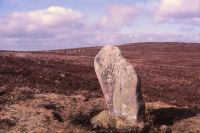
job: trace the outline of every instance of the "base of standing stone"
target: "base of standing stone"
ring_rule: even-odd
[[[104,110],[98,114],[91,119],[91,125],[92,125],[94,129],[98,129],[114,131],[119,132],[146,132],[148,131],[148,127],[145,123],[141,122],[136,123],[132,123],[124,118],[120,118],[113,115],[107,110]]]

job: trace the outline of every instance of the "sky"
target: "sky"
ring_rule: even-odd
[[[200,43],[200,0],[33,0],[0,0],[0,50],[44,50],[69,48],[93,46],[111,44],[120,44],[142,42],[189,42]]]

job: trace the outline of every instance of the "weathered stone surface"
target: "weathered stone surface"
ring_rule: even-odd
[[[122,53],[118,47],[110,46],[112,45],[106,45],[108,46],[104,46],[96,56],[94,60],[94,65],[96,74],[102,89],[107,105],[109,111],[116,116],[125,118],[126,119],[134,123],[136,123],[141,120],[143,119],[145,111],[144,108],[144,102],[141,93],[140,85],[140,81],[136,72],[133,66],[123,57]]]

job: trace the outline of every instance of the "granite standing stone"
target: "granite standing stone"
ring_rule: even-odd
[[[103,92],[106,102],[109,111],[114,115],[118,117],[122,117],[131,122],[136,123],[143,120],[145,111],[145,107],[143,99],[141,92],[140,84],[140,80],[133,66],[123,57],[122,53],[118,47],[107,45],[108,46],[104,46],[96,56],[94,60],[94,65],[96,74]]]

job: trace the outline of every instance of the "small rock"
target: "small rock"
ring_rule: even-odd
[[[63,78],[65,77],[65,74],[64,75],[63,73],[59,75]]]

